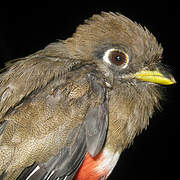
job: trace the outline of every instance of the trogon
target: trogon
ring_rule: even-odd
[[[135,136],[147,127],[154,111],[160,107],[159,101],[163,98],[163,94],[162,90],[164,86],[174,84],[175,80],[166,67],[161,63],[163,49],[154,36],[144,27],[136,23],[119,13],[108,12],[103,12],[98,15],[94,15],[83,24],[77,27],[76,32],[70,37],[65,40],[60,40],[31,55],[8,62],[1,71],[0,78],[0,179],[7,180],[17,179],[22,180],[69,180],[73,179],[78,180],[102,180],[107,179],[115,166],[120,156],[122,151],[132,143]]]

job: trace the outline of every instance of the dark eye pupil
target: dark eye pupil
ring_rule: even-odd
[[[120,56],[116,56],[116,61],[121,61],[122,59],[122,57]]]
[[[109,58],[112,63],[119,66],[127,62],[127,58],[124,52],[117,51],[113,51],[113,53],[112,51]]]

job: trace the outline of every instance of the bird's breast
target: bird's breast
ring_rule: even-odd
[[[102,178],[103,180],[107,178],[110,174],[115,166],[119,158],[120,154],[119,152],[114,153],[108,149],[106,148],[104,148],[102,152],[96,156],[95,157],[91,157],[88,153],[88,151],[86,154],[84,160],[75,177],[74,180],[99,180]]]

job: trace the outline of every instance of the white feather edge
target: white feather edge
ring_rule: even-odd
[[[103,159],[101,163],[96,167],[95,171],[97,172],[108,171],[108,173],[106,177],[107,178],[111,173],[118,161],[120,156],[120,153],[118,152],[114,153],[111,151],[107,149],[104,149],[103,152]]]

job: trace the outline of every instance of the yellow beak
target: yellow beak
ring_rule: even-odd
[[[145,70],[138,72],[134,74],[134,78],[135,78],[142,81],[150,82],[158,84],[166,85],[170,85],[176,83],[176,82],[172,75],[168,74],[168,76],[167,77],[157,70],[153,71]]]

